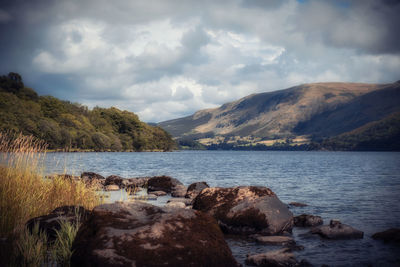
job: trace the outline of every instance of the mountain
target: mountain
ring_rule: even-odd
[[[218,108],[202,110],[188,117],[163,122],[158,124],[179,140],[196,140],[205,145],[231,144],[236,146],[263,145],[301,145],[317,142],[352,131],[369,123],[381,120],[400,110],[400,82],[389,84],[335,83],[321,83],[305,84],[282,90],[250,95],[236,101],[225,104]]]
[[[25,135],[32,135],[45,141],[50,149],[108,151],[166,151],[175,148],[175,144],[170,135],[158,126],[152,126],[140,121],[137,115],[128,111],[122,111],[116,108],[104,108],[96,107],[91,110],[80,104],[63,101],[51,96],[40,96],[32,89],[25,87],[19,74],[11,73],[6,76],[0,76],[0,131],[21,133]]]

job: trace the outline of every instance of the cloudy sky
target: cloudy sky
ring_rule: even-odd
[[[324,1],[300,0],[232,0],[228,1],[168,0],[10,0],[1,0],[0,5],[0,74],[6,74],[11,71],[20,72],[26,85],[35,89],[42,95],[47,94],[74,102],[79,102],[89,106],[116,107],[136,112],[143,121],[156,122],[189,115],[197,110],[217,106],[252,93],[278,90],[303,83],[333,81],[380,83],[388,83],[400,80],[400,1],[394,0]]]

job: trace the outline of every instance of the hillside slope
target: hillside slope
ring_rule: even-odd
[[[50,149],[61,149],[72,150],[77,149],[101,151],[129,151],[170,150],[175,147],[175,143],[169,134],[159,127],[150,126],[140,121],[137,115],[131,112],[120,110],[116,108],[101,108],[97,107],[92,110],[79,104],[60,100],[50,96],[38,96],[34,90],[24,86],[21,76],[15,73],[11,73],[7,76],[0,76],[0,131],[21,132],[25,135],[32,135],[47,142]]]
[[[227,143],[249,143],[266,144],[276,139],[286,143],[288,139],[304,141],[318,140],[338,135],[353,130],[371,122],[380,120],[395,112],[400,111],[400,82],[390,84],[333,83],[322,83],[306,84],[279,91],[250,95],[239,100],[225,104],[218,108],[199,111],[188,117],[163,122],[158,124],[178,139],[191,139],[198,140],[204,144]]]

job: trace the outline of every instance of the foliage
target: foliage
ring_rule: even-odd
[[[168,151],[174,149],[176,145],[169,134],[159,127],[149,125],[139,120],[138,116],[131,112],[120,110],[116,108],[105,108],[95,107],[92,111],[80,104],[63,101],[51,96],[38,96],[34,90],[24,87],[21,76],[16,73],[11,73],[6,76],[0,76],[0,131],[11,131],[33,136],[47,142],[49,149],[111,151]]]
[[[56,231],[57,237],[51,250],[54,261],[58,262],[62,266],[70,266],[70,260],[73,252],[72,247],[73,242],[75,238],[80,226],[80,222],[79,217],[76,223],[72,223],[65,220],[59,220],[60,225],[60,229]]]

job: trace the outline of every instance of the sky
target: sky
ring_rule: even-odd
[[[50,95],[73,102],[78,102],[88,106],[115,107],[135,112],[141,120],[148,122],[158,122],[190,115],[201,109],[216,107],[254,93],[273,91],[305,83],[320,82],[345,82],[390,83],[400,79],[400,0],[315,1],[309,0],[214,0],[210,1],[184,0],[0,0],[0,76],[16,71],[22,75],[25,85],[34,89],[41,95]]]

